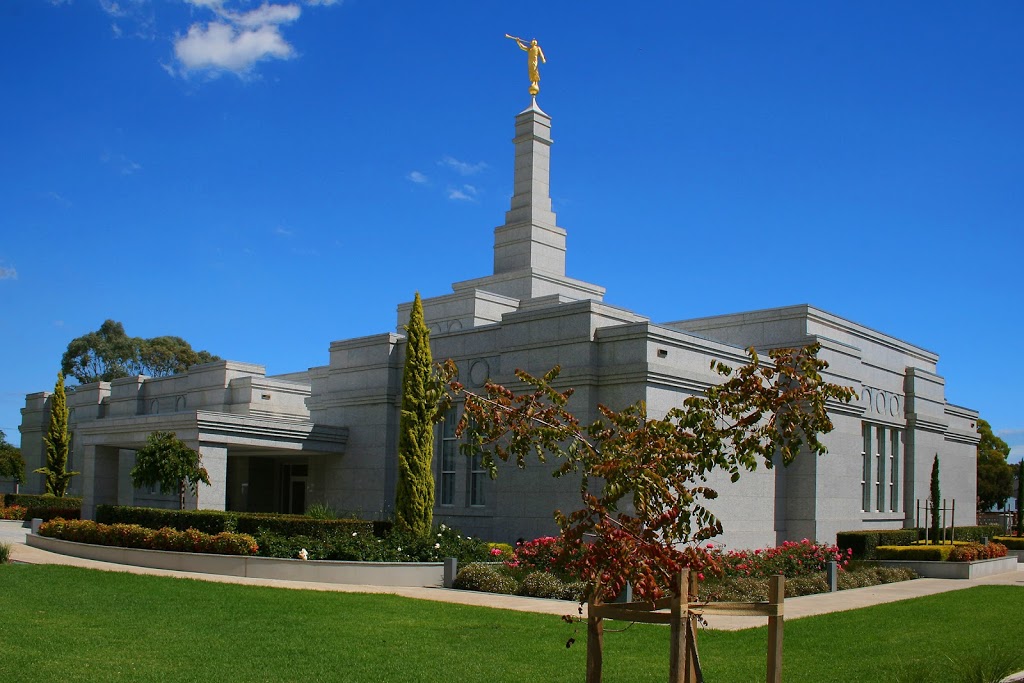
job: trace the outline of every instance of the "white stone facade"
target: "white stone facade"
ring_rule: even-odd
[[[804,537],[831,542],[839,530],[912,526],[916,502],[927,497],[932,459],[939,455],[943,497],[957,501],[959,524],[974,522],[977,412],[948,404],[934,353],[807,305],[657,324],[641,315],[604,303],[604,288],[565,276],[566,231],[557,226],[548,191],[551,119],[534,104],[516,117],[514,196],[504,224],[495,229],[493,275],[454,284],[452,294],[423,300],[434,359],[454,358],[468,387],[481,387],[488,379],[509,385],[517,368],[539,375],[560,364],[559,385],[576,389],[570,406],[584,423],[597,418],[598,403],[617,408],[645,399],[650,415],[660,415],[719,379],[709,368],[712,359],[741,364],[748,346],[763,350],[820,342],[829,381],[855,388],[860,402],[829,406],[836,429],[824,438],[829,454],[801,457],[790,467],[745,474],[737,484],[713,477],[721,496],[710,505],[726,526],[723,541],[733,547],[759,547]],[[171,504],[173,499],[133,489],[128,478],[135,451],[150,431],[168,428],[199,449],[215,483],[190,504],[209,508],[296,510],[315,501],[372,519],[389,516],[394,502],[404,337],[396,332],[330,343],[328,364],[284,377],[265,377],[261,366],[223,361],[195,367],[183,375],[157,379],[138,377],[78,387],[69,397],[74,450],[71,466],[84,472],[72,486],[85,496],[86,515],[99,503]],[[435,520],[492,540],[511,541],[555,532],[552,510],[578,508],[578,482],[552,478],[550,465],[531,464],[522,473],[505,466],[496,481],[483,476],[466,457],[441,457],[457,445],[438,427]],[[42,465],[48,394],[28,395],[20,432],[29,471]],[[397,331],[407,322],[411,303],[399,305]],[[32,474],[25,491],[39,490],[42,479]]]

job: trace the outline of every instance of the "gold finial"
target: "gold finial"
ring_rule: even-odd
[[[528,68],[529,78],[531,83],[529,91],[532,96],[536,96],[540,92],[539,83],[540,79],[539,68],[539,62],[546,63],[545,55],[535,39],[531,41],[528,45],[520,38],[505,33],[505,37],[516,41],[520,49],[528,53]]]

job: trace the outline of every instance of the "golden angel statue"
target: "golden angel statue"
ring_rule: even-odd
[[[528,56],[528,71],[531,84],[529,90],[531,95],[536,96],[539,92],[539,83],[540,79],[539,68],[539,63],[546,63],[546,59],[544,54],[536,39],[532,40],[528,45],[520,38],[506,34],[507,38],[515,40],[521,50],[527,52]]]

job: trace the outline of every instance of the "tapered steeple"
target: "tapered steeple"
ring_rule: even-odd
[[[550,177],[551,118],[538,107],[534,98],[530,107],[517,115],[515,125],[514,192],[504,225],[495,230],[494,273],[498,274],[516,271],[527,268],[557,276],[565,276],[565,231],[556,225],[556,214],[551,210]]]

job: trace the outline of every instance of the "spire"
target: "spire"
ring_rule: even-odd
[[[565,230],[556,226],[556,217],[551,208],[549,184],[551,134],[551,117],[541,110],[533,97],[531,105],[515,117],[515,133],[514,192],[504,225],[495,229],[494,270],[495,275],[527,269],[556,276],[565,276]]]

